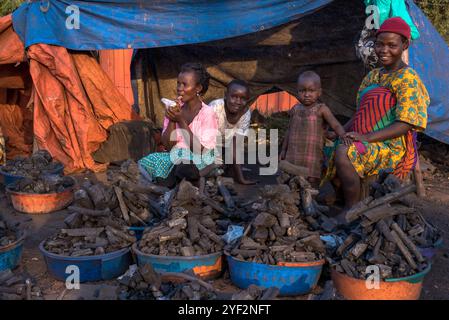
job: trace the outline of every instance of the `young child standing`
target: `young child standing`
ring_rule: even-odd
[[[280,156],[280,160],[286,160],[296,165],[308,168],[309,172],[307,179],[316,188],[319,184],[322,172],[325,126],[328,125],[334,130],[337,136],[343,139],[345,132],[343,127],[325,104],[318,101],[322,93],[321,84],[321,80],[318,74],[312,71],[308,71],[301,74],[298,78],[298,99],[300,103],[296,104],[290,111],[290,117],[289,126],[284,139]]]

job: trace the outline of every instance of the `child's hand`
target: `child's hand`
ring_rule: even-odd
[[[344,145],[349,147],[350,146],[352,145],[354,141],[353,139],[349,137],[343,136],[344,137],[340,137],[340,138]]]
[[[325,135],[327,139],[334,141],[337,139],[337,134],[333,131],[326,131]]]

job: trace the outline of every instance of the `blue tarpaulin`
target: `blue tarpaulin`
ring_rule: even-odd
[[[267,29],[295,20],[333,1],[331,0],[260,0],[256,1],[220,0],[136,1],[104,0],[82,1],[53,0],[49,1],[38,1],[24,4],[13,13],[13,27],[27,47],[33,44],[42,43],[57,45],[76,50],[86,50],[136,48],[149,48],[192,44],[234,37]],[[75,26],[73,19],[77,16],[73,6],[79,7],[79,29],[66,29],[66,20],[70,27]]]
[[[417,5],[412,1],[408,1],[409,5],[409,12],[415,24],[420,31],[421,37],[412,43],[410,50],[410,64],[418,73],[425,84],[431,98],[431,105],[428,111],[428,116],[429,122],[425,133],[430,136],[449,145],[449,49],[445,41]]]
[[[42,0],[24,4],[13,13],[13,27],[27,47],[33,44],[42,43],[57,45],[76,50],[87,50],[133,48],[151,48],[201,43],[230,38],[264,30],[296,20],[332,2],[332,0],[264,0],[252,1],[230,0],[202,0],[142,1],[132,0],[128,1],[112,0],[79,1],[57,0],[46,1]],[[410,14],[421,35],[419,39],[413,42],[410,51],[410,65],[417,70],[429,91],[431,98],[431,105],[429,109],[429,123],[426,134],[449,145],[449,49],[447,45],[419,8],[411,0],[407,0]],[[79,29],[66,29],[67,18],[73,24],[72,15],[74,10],[66,10],[70,5],[79,7]],[[313,62],[313,52],[310,52],[311,65]]]

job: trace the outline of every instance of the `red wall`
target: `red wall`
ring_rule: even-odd
[[[297,99],[293,96],[287,92],[283,91],[283,92],[272,93],[259,96],[257,100],[252,104],[251,108],[252,110],[257,108],[260,113],[264,115],[270,115],[277,112],[284,111],[288,111],[293,105],[297,103]]]
[[[119,90],[125,97],[130,104],[134,104],[134,100],[133,93],[131,85],[131,76],[130,72],[131,60],[133,51],[134,50],[129,49],[118,50],[100,50],[100,64],[103,69],[109,76],[112,81],[116,86]]]

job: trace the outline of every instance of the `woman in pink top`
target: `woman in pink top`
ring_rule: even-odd
[[[202,102],[201,97],[208,89],[210,75],[200,63],[187,63],[182,66],[177,80],[177,106],[166,109],[162,139],[163,144],[169,152],[153,153],[139,160],[139,169],[147,179],[172,186],[181,179],[195,180],[199,179],[199,171],[215,161],[214,151],[216,144],[218,124],[216,114],[212,108]]]

